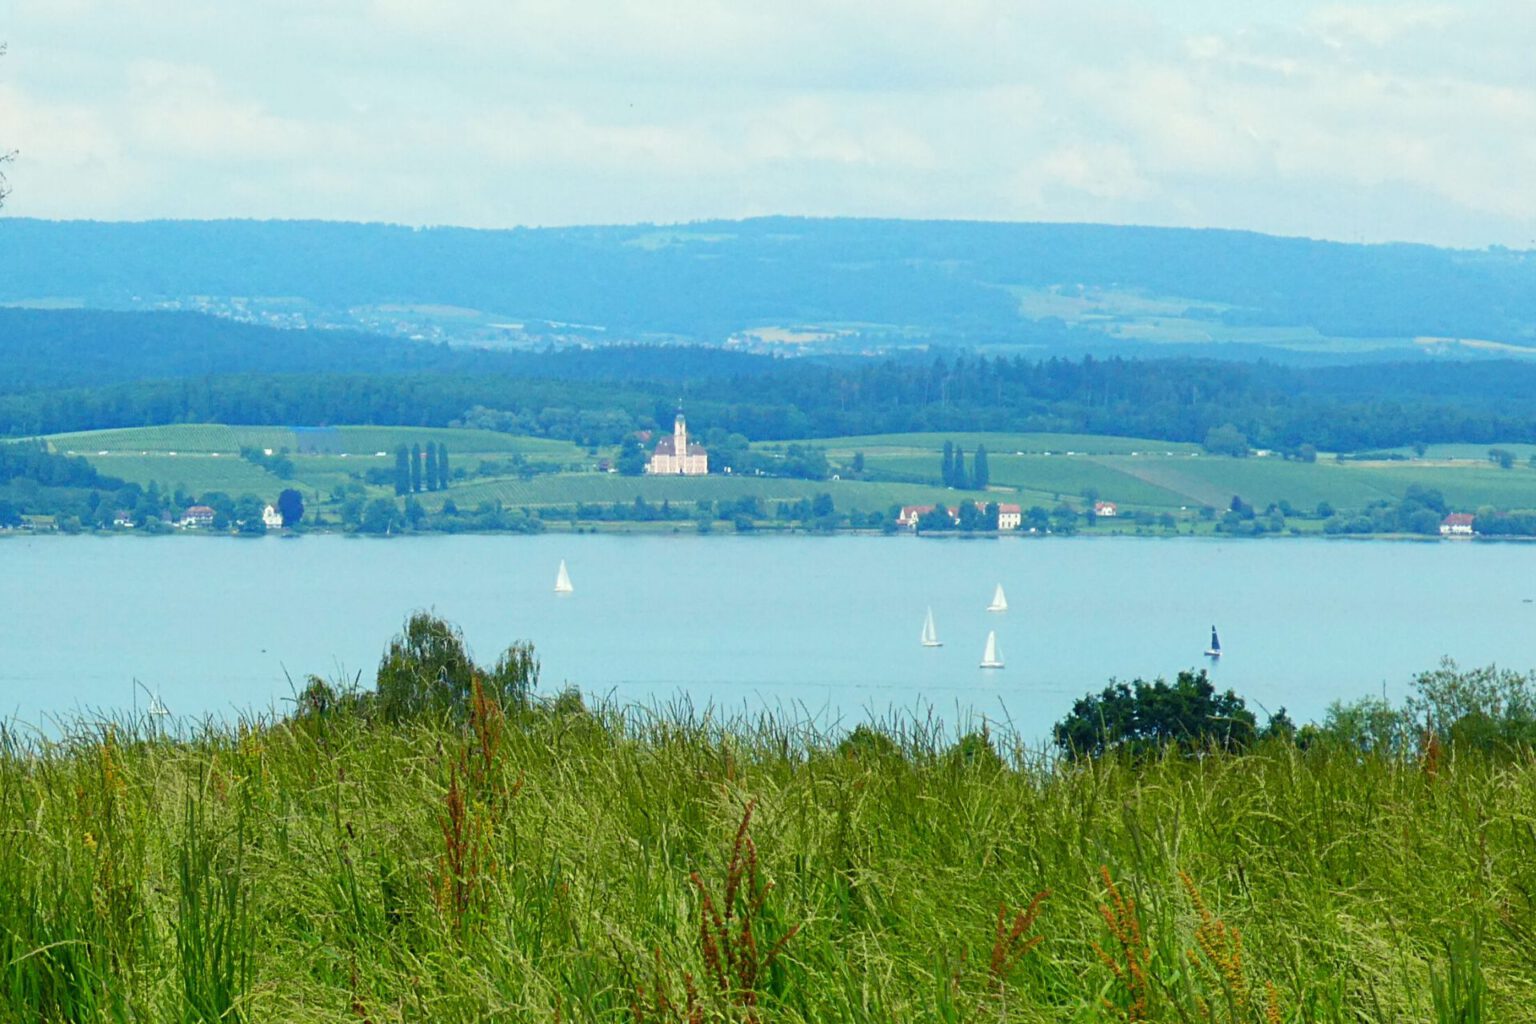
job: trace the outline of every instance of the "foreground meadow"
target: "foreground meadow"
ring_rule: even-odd
[[[975,735],[953,746],[924,724],[856,734],[839,745],[773,720],[713,724],[682,709],[652,714],[592,712],[567,699],[527,709],[477,701],[469,716],[389,724],[333,708],[282,721],[168,736],[86,724],[64,743],[9,739],[0,762],[0,1019],[7,1021],[1276,1021],[1536,1021],[1536,764],[1528,753],[1499,763],[1444,752],[1398,760],[1271,740],[1248,754],[1050,763]]]

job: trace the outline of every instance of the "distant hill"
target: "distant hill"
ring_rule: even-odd
[[[18,395],[68,388],[94,388],[132,382],[237,375],[306,375],[329,374],[377,375],[432,374],[466,377],[536,377],[546,379],[627,379],[642,375],[667,379],[759,374],[772,370],[775,360],[695,346],[645,347],[612,346],[597,350],[572,349],[553,353],[513,352],[458,348],[341,330],[296,331],[188,312],[129,312],[90,309],[50,310],[0,308],[0,395]]]
[[[1343,356],[1379,348],[1495,353],[1536,346],[1536,253],[1447,250],[1415,245],[1352,245],[1229,231],[1079,225],[776,218],[687,224],[491,231],[321,222],[56,222],[0,218],[0,303],[139,309],[166,307],[197,309],[279,325],[352,327],[408,337],[526,346],[554,340],[611,341],[693,340],[767,350],[856,351],[930,343],[1054,352],[1236,349]]]

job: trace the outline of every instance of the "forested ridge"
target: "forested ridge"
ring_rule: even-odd
[[[654,331],[706,341],[755,324],[832,322],[912,328],[950,342],[1015,341],[1028,318],[1009,288],[1102,286],[1206,304],[1201,316],[1232,326],[1281,325],[1308,327],[1327,335],[1377,338],[1428,335],[1536,343],[1536,258],[1524,252],[1447,250],[1420,245],[1356,245],[1242,232],[1100,225],[775,217],[685,224],[495,230],[295,221],[54,222],[11,218],[0,222],[0,301],[15,302],[60,295],[102,307],[150,297],[283,296],[334,309],[363,304],[436,303],[523,317],[601,326],[620,337]]]
[[[943,349],[881,358],[773,358],[698,346],[612,346],[532,353],[456,348],[342,331],[288,331],[188,313],[0,310],[0,435],[22,436],[104,428],[191,422],[287,425],[377,424],[423,426],[471,425],[593,444],[615,444],[629,432],[668,424],[680,398],[699,429],[716,427],[757,440],[904,432],[977,430],[1083,432],[1199,442],[1214,427],[1232,424],[1257,446],[1345,451],[1426,442],[1492,443],[1536,436],[1536,411],[1523,400],[1536,389],[1536,365],[1517,361],[1422,362],[1306,367],[1200,359],[1036,359]]]
[[[469,425],[596,444],[615,444],[628,432],[668,423],[680,396],[698,429],[716,427],[757,440],[921,431],[1085,432],[1200,442],[1213,427],[1232,423],[1257,446],[1352,450],[1427,442],[1492,443],[1536,435],[1536,409],[1498,399],[1498,392],[1536,385],[1536,368],[1486,364],[1435,385],[1406,368],[1379,382],[1353,379],[1376,370],[1302,371],[1189,361],[1028,361],[940,358],[929,367],[886,363],[847,367],[786,364],[770,374],[657,379],[593,377],[579,380],[490,374],[396,374],[220,375],[0,396],[0,432],[14,436],[186,422],[292,425],[376,424],[426,426]]]

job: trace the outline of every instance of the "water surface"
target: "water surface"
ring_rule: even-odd
[[[0,715],[33,724],[78,708],[143,706],[130,681],[144,680],[178,715],[282,707],[305,674],[372,680],[381,651],[412,609],[428,608],[461,626],[476,658],[488,664],[513,640],[532,639],[543,665],[542,691],[554,692],[567,682],[593,693],[647,703],[679,697],[734,710],[784,707],[845,725],[893,710],[934,709],[951,720],[963,709],[1011,721],[1028,735],[1042,736],[1079,695],[1110,680],[1165,675],[1208,663],[1201,655],[1214,622],[1228,652],[1212,670],[1216,681],[1268,709],[1285,705],[1297,720],[1319,717],[1330,700],[1372,694],[1401,697],[1414,673],[1434,666],[1441,657],[1529,670],[1536,660],[1536,545],[1109,538],[965,540],[899,537],[419,536],[389,540],[314,535],[297,539],[25,537],[0,540]],[[1007,668],[987,673],[977,666],[988,630],[996,628]],[[917,643],[925,611],[931,605],[945,647],[925,650]],[[575,594],[552,592],[560,559],[568,561]],[[999,581],[1011,606],[1003,615],[984,611]]]

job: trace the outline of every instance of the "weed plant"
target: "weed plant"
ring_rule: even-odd
[[[995,735],[959,743],[932,722],[898,721],[838,739],[783,718],[719,721],[681,706],[655,711],[583,707],[580,701],[499,703],[474,686],[468,711],[387,722],[344,702],[289,718],[158,732],[144,725],[79,722],[62,741],[5,733],[0,748],[0,1021],[200,1021],[1075,1022],[1536,1021],[1536,762],[1527,750],[1488,756],[1435,748],[1432,764],[1420,756],[1266,740],[1247,753],[1052,760]]]

